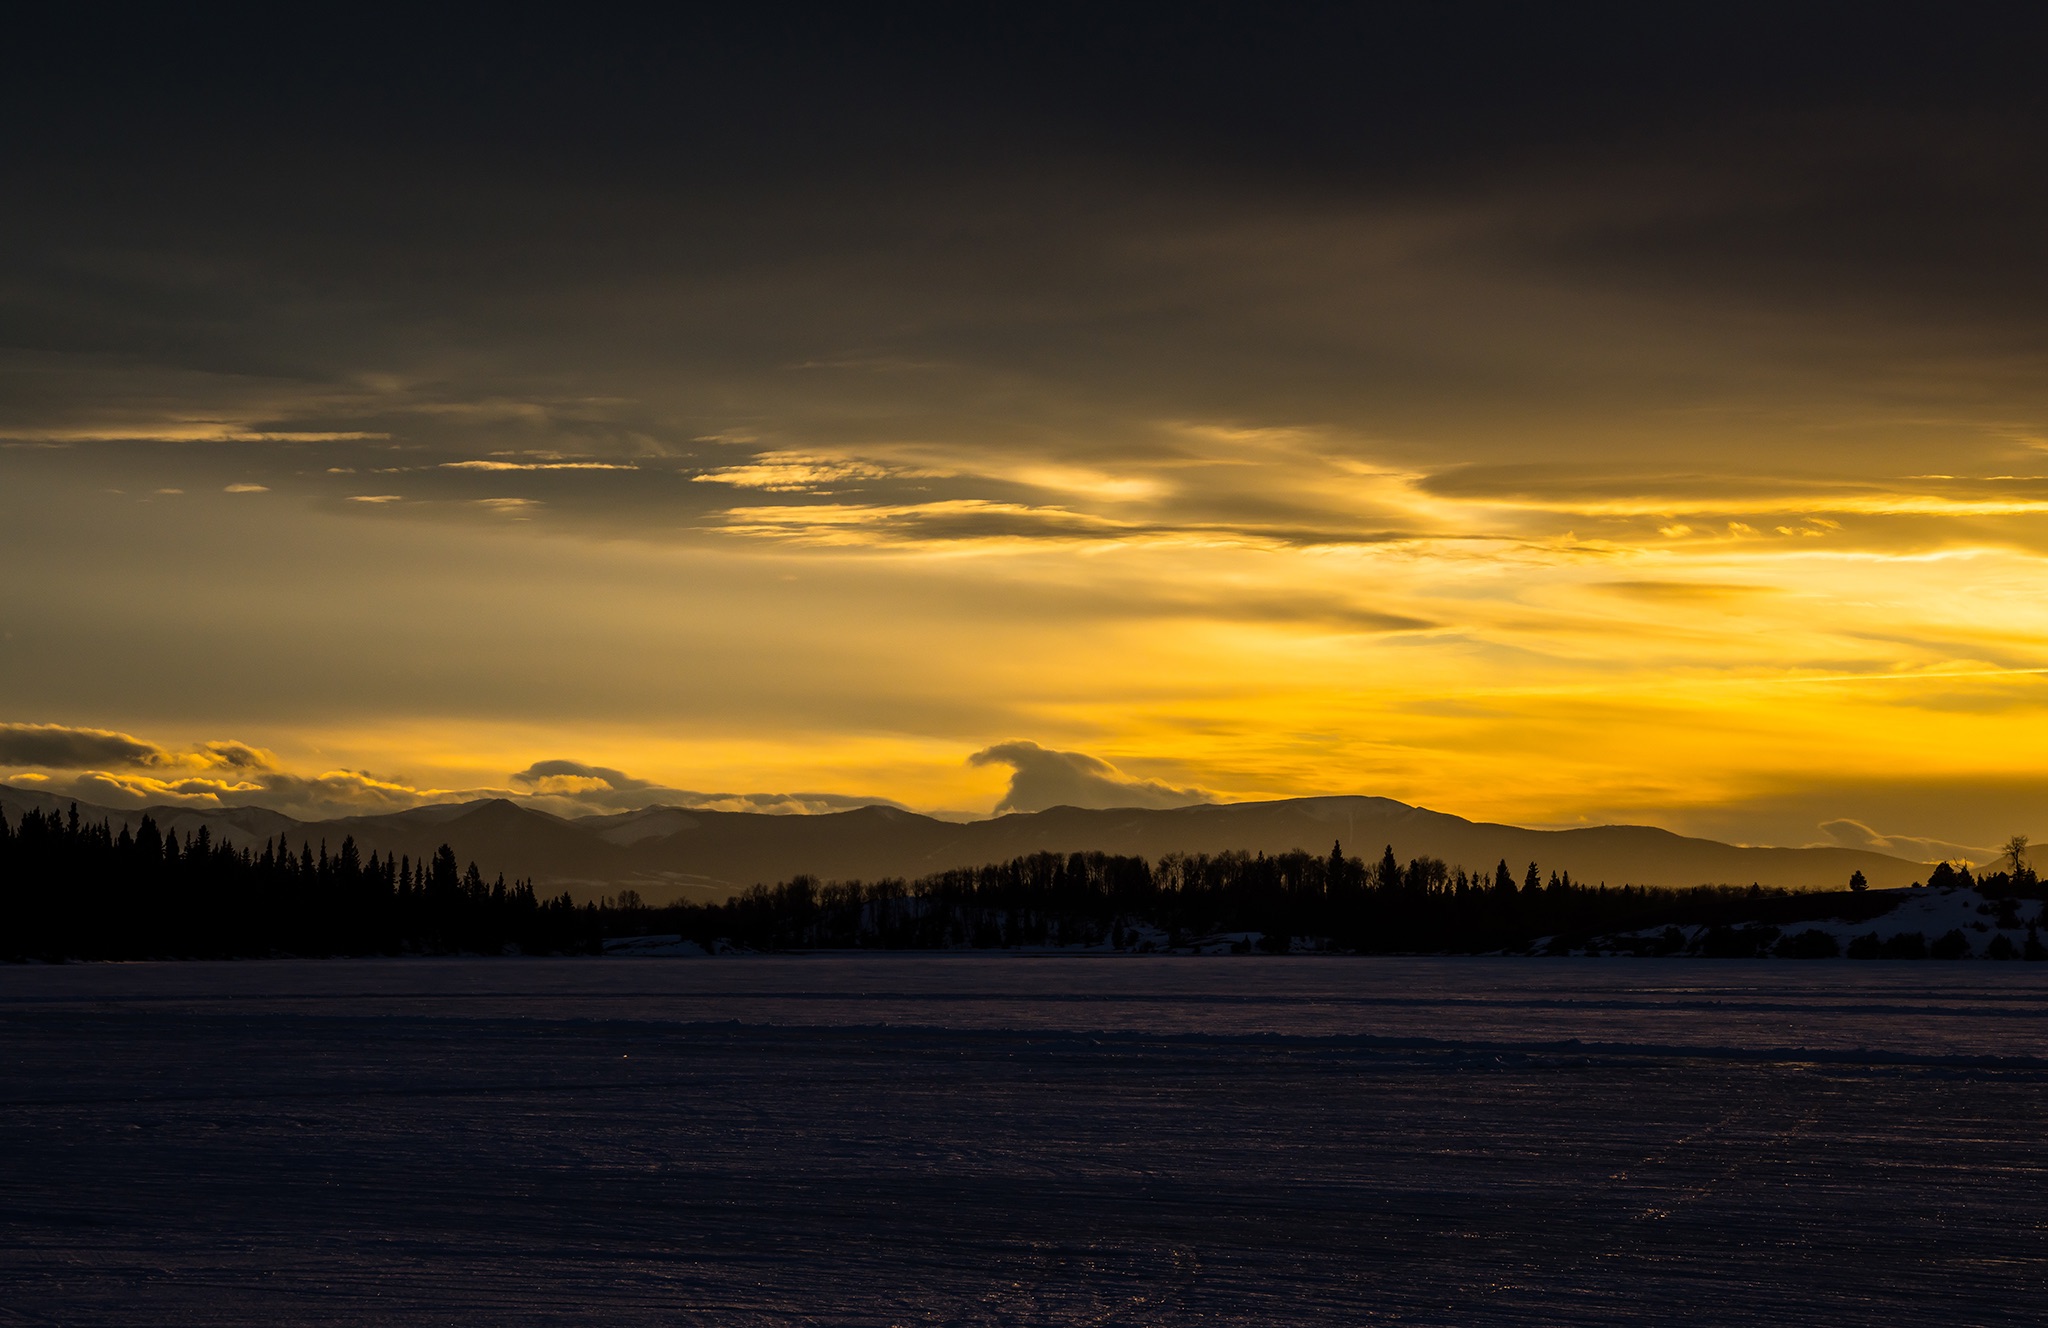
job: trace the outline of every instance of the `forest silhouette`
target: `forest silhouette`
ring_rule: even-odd
[[[905,880],[822,882],[808,875],[750,889],[723,903],[646,907],[632,890],[579,904],[567,892],[542,899],[528,881],[486,880],[444,843],[428,860],[360,854],[352,838],[336,848],[277,836],[255,850],[212,838],[204,826],[182,839],[145,816],[136,830],[82,820],[74,806],[68,816],[31,809],[13,826],[0,816],[0,956],[57,959],[601,952],[607,939],[668,935],[712,950],[919,949],[1079,946],[1157,952],[1223,936],[1239,951],[1285,952],[1303,946],[1357,953],[1565,952],[1599,936],[1640,933],[1611,944],[1643,954],[1829,956],[1837,952],[1818,932],[1792,933],[1799,921],[1877,918],[1895,905],[1896,894],[1863,890],[1859,880],[1836,892],[1707,886],[1678,889],[1579,882],[1530,862],[1519,874],[1504,861],[1477,875],[1427,856],[1401,862],[1390,845],[1372,862],[1342,852],[1171,854],[1155,859],[1099,853],[1042,853]],[[2043,897],[2037,875],[2016,858],[2009,869],[1974,878],[1967,866],[1936,865],[1928,886],[1971,886],[1993,900]],[[1883,952],[1884,957],[1919,957],[1910,945]],[[2048,954],[2030,934],[2027,957]]]

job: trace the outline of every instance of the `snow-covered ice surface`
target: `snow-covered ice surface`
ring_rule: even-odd
[[[1786,936],[1814,930],[1832,937],[1844,950],[1857,936],[1874,935],[1881,941],[1902,933],[1919,933],[1929,943],[1951,931],[1961,931],[1971,956],[1983,956],[1992,938],[2002,933],[1995,914],[1996,904],[1973,889],[1905,888],[1876,892],[1873,897],[1893,897],[1897,902],[1889,911],[1874,918],[1852,922],[1835,918],[1787,923],[1780,929]],[[2033,900],[2012,900],[2014,926],[2002,929],[2007,940],[2017,946],[2026,939],[2021,928],[2048,920],[2048,904]],[[1652,937],[1665,930],[1659,926],[1615,935],[1626,937]],[[1698,926],[1682,929],[1690,942],[1698,939],[1708,928]],[[1614,937],[1600,937],[1594,943],[1601,948],[1613,948]]]
[[[2019,963],[1242,958],[898,957],[300,962],[0,968],[0,1324],[448,1324],[2021,1323],[2048,1322],[2048,966]]]

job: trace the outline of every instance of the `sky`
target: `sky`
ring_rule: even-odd
[[[119,802],[255,802],[310,816],[504,792],[568,813],[668,801],[808,812],[880,800],[947,814],[1361,792],[1521,825],[1645,822],[1745,843],[1847,843],[1930,856],[2048,831],[2048,518],[2048,111],[2040,11],[2005,6],[1067,6],[825,6],[574,20],[516,5],[429,20],[356,8],[147,18],[55,13],[24,22],[0,115],[0,781]]]

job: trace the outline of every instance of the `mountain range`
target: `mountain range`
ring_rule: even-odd
[[[307,822],[259,807],[115,809],[78,803],[81,817],[133,826],[146,814],[187,837],[204,825],[212,837],[255,847],[279,835],[336,849],[352,835],[361,851],[426,858],[445,842],[489,876],[529,877],[544,894],[566,890],[583,899],[631,887],[649,901],[722,899],[755,883],[771,883],[805,873],[823,879],[909,878],[1041,852],[1099,851],[1156,858],[1169,853],[1328,851],[1338,841],[1349,855],[1375,859],[1389,846],[1401,861],[1428,855],[1488,876],[1504,860],[1519,878],[1531,861],[1589,883],[1679,885],[1757,883],[1796,889],[1841,888],[1857,870],[1877,889],[1923,880],[1928,865],[1856,848],[1749,848],[1628,824],[1546,831],[1474,821],[1374,796],[1329,796],[1161,809],[1052,808],[962,824],[883,805],[812,816],[652,807],[621,813],[567,818],[504,799],[421,806],[399,812]],[[0,812],[13,819],[29,808],[68,810],[72,800],[0,784]]]

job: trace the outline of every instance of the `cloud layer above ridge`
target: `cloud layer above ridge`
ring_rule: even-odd
[[[865,788],[920,808],[1360,791],[1526,823],[1641,819],[1753,841],[1805,842],[1823,822],[1960,845],[2026,832],[2048,723],[2048,259],[2039,243],[2048,106],[2034,62],[2041,22],[1709,9],[1588,15],[1448,6],[1401,11],[1274,6],[1164,16],[1053,4],[997,21],[961,8],[676,13],[623,30],[506,12],[487,25],[420,20],[406,44],[347,30],[302,50],[205,15],[111,26],[54,12],[24,21],[0,171],[0,557],[0,691],[20,713],[74,722],[0,730],[0,761],[133,797],[294,797],[293,806],[380,806],[496,791],[585,812],[656,802],[824,811],[846,796],[691,790]],[[125,733],[239,734],[261,745],[157,747]]]
[[[309,776],[283,768],[275,754],[232,741],[207,741],[179,751],[120,731],[51,724],[0,723],[0,782],[118,809],[155,805],[207,809],[254,805],[306,819],[382,813],[423,805],[509,797],[557,814],[575,816],[637,810],[652,806],[778,814],[815,814],[877,805],[902,806],[891,799],[828,793],[718,793],[669,787],[613,769],[565,759],[542,760],[510,775],[504,786],[436,787],[398,775],[381,777],[362,770],[331,770]]]

